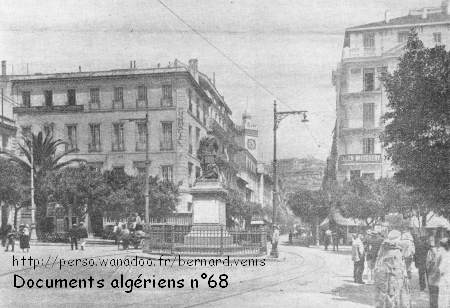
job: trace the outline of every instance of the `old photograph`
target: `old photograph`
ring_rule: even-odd
[[[151,307],[450,308],[450,0],[49,0],[1,0],[0,5],[0,239],[0,307]]]

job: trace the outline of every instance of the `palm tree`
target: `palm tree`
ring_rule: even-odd
[[[17,155],[8,151],[0,151],[0,155],[5,155],[12,161],[16,163],[28,174],[33,170],[33,179],[32,190],[33,192],[33,185],[38,192],[38,208],[44,210],[43,213],[45,213],[45,197],[41,194],[39,194],[42,181],[48,172],[58,170],[74,163],[84,162],[84,160],[78,159],[63,160],[67,155],[73,153],[76,149],[66,150],[57,154],[59,147],[65,145],[66,143],[60,139],[55,139],[49,134],[44,136],[42,132],[37,133],[39,134],[31,134],[27,136],[23,136],[23,144],[19,144],[19,155]],[[34,194],[32,191],[32,220],[34,216],[34,210],[33,206],[34,200]],[[31,221],[34,226],[35,221]]]

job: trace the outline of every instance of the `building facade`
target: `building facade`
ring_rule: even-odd
[[[145,174],[146,132],[148,128],[149,140],[150,174],[165,180],[180,184],[180,201],[177,208],[177,213],[190,213],[192,209],[192,201],[189,192],[196,178],[201,175],[200,163],[197,157],[197,150],[200,139],[208,133],[215,132],[212,127],[223,130],[224,134],[228,134],[233,125],[230,117],[231,111],[209,78],[198,71],[198,61],[192,58],[187,66],[176,60],[173,66],[148,69],[137,69],[133,67],[123,70],[28,75],[11,77],[8,97],[18,105],[14,109],[19,135],[42,131],[67,142],[66,148],[76,150],[66,158],[78,158],[83,159],[94,168],[101,170],[121,169],[130,175]],[[149,127],[146,126],[146,111],[148,107],[149,113]]]
[[[409,15],[391,19],[387,11],[384,21],[367,24],[346,29],[341,60],[333,74],[333,84],[336,90],[336,107],[337,121],[335,129],[337,152],[337,162],[336,172],[338,181],[349,180],[360,176],[373,178],[388,177],[393,176],[394,168],[386,158],[380,138],[380,134],[384,127],[382,117],[387,110],[388,100],[379,78],[382,74],[396,69],[397,64],[406,44],[410,30],[414,27],[425,46],[430,47],[439,44],[450,45],[450,19],[448,1],[443,1],[441,7],[411,10]]]

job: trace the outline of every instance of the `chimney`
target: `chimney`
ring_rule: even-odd
[[[134,68],[133,67],[133,61],[130,60],[130,69]]]
[[[388,11],[387,9],[385,12],[385,22],[386,24],[390,22],[391,18],[389,9]]]
[[[175,68],[178,67],[178,61],[176,58],[174,61],[174,66]]]
[[[133,68],[136,69],[136,61],[134,59],[133,64]]]
[[[157,66],[157,68],[160,68],[160,63],[158,63]]]
[[[428,8],[423,8],[422,15],[422,19],[427,19],[428,13]]]
[[[2,70],[2,76],[5,76],[6,74],[6,67],[7,63],[6,60],[2,60],[1,62]]]
[[[81,66],[79,66],[79,72],[83,71],[81,70]]]
[[[198,60],[196,59],[190,59],[189,62],[189,71],[193,78],[198,82]]]

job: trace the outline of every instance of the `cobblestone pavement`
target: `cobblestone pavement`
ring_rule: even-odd
[[[253,267],[233,266],[179,267],[175,261],[174,265],[160,266],[155,259],[151,266],[131,267],[99,266],[65,266],[61,270],[56,266],[40,267],[36,269],[11,267],[12,253],[1,252],[0,285],[1,307],[24,307],[35,306],[46,307],[59,306],[82,307],[97,306],[110,307],[114,306],[151,307],[350,307],[373,307],[373,285],[359,285],[352,282],[352,265],[349,249],[336,253],[318,248],[296,247],[281,245],[279,261],[267,260],[264,266]],[[25,287],[18,289],[13,287],[14,273],[26,279],[51,278],[85,278],[106,279],[104,288],[82,289],[29,289]],[[89,247],[84,251],[72,251],[66,246],[42,246],[33,248],[31,256],[47,260],[48,256],[54,258],[57,254],[60,259],[83,258],[100,255],[117,260],[134,256],[135,252],[117,251],[117,247]],[[127,288],[117,289],[111,287],[110,282],[115,279],[136,279],[141,274],[141,278],[168,278],[177,280],[185,279],[184,288],[134,288],[131,293],[126,293]],[[203,273],[209,277],[214,274],[213,279],[218,280],[220,274],[228,274],[227,288],[208,288],[207,279],[200,278]],[[427,293],[414,291],[414,307],[427,307]],[[199,288],[191,289],[189,283],[191,279],[199,279]],[[415,276],[413,286],[417,291],[417,280]],[[18,258],[29,254],[14,253]]]

